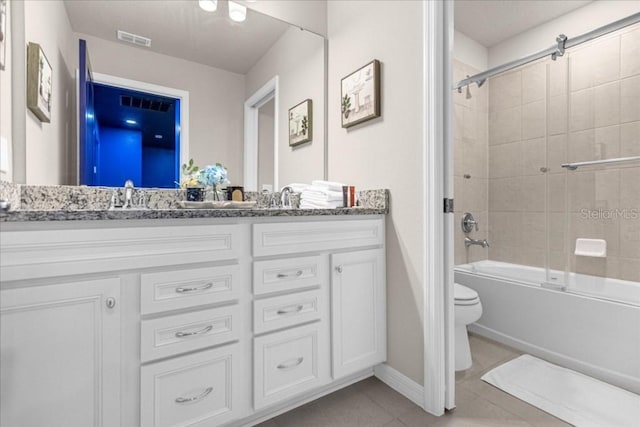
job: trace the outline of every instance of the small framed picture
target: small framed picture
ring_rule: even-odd
[[[49,123],[51,119],[52,87],[52,68],[47,58],[41,48],[39,44],[29,42],[27,50],[27,106],[38,118],[42,122]]]
[[[341,80],[341,122],[344,129],[374,118],[381,116],[380,83],[380,64],[378,60],[373,61],[358,69]]]
[[[289,109],[289,146],[294,146],[311,141],[312,139],[313,124],[312,115],[312,99],[306,99],[306,100]]]

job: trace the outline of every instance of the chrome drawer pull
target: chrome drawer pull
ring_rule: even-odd
[[[213,285],[212,281],[207,283],[201,286],[191,287],[180,287],[176,288],[175,292],[178,293],[184,293],[202,291],[211,288]]]
[[[290,369],[298,366],[303,362],[304,358],[305,357],[300,357],[296,359],[292,359],[292,361],[287,361],[282,363],[277,366],[278,369],[283,370]]]
[[[284,315],[296,313],[299,313],[304,307],[303,305],[299,305],[293,308],[283,309],[278,310],[277,313],[279,315]]]
[[[281,278],[296,277],[300,277],[303,273],[303,271],[301,270],[297,270],[295,274],[277,273],[277,278]]]
[[[179,404],[189,403],[190,402],[194,402],[202,399],[209,395],[213,390],[213,387],[209,387],[203,391],[200,395],[192,397],[187,398],[183,397],[179,397],[175,399],[175,402]]]
[[[191,336],[204,334],[212,330],[213,329],[213,325],[208,325],[208,326],[197,331],[189,332],[185,332],[179,331],[175,333],[175,337],[182,338]]]

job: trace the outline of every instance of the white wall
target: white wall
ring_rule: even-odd
[[[76,34],[77,37],[87,40],[93,72],[146,82],[189,92],[189,156],[200,166],[221,162],[227,167],[232,184],[241,185],[243,176],[243,126],[244,76],[216,68],[126,45],[121,43],[108,41],[84,34]]]
[[[278,182],[281,187],[294,182],[309,183],[313,180],[324,178],[324,148],[325,132],[323,124],[325,120],[324,85],[324,39],[317,35],[291,27],[283,35],[246,75],[246,98],[248,98],[276,75],[279,75],[279,113],[278,164]],[[308,98],[313,100],[313,128],[312,141],[295,147],[289,147],[288,138],[288,110]]]
[[[249,8],[265,14],[319,34],[323,36],[327,36],[327,0],[261,0],[252,2],[244,1],[239,1]]]
[[[488,59],[489,52],[487,48],[459,31],[455,30],[454,33],[454,59],[474,68],[481,71],[488,69],[489,57]]]
[[[74,71],[76,67],[73,33],[63,3],[58,2],[35,0],[24,2],[26,20],[25,25],[26,42],[39,43],[52,67],[53,73],[51,123],[42,123],[30,110],[26,110],[26,184],[66,184],[71,180],[69,162],[70,150],[74,147],[73,134],[73,106],[75,95],[73,88]]]
[[[555,38],[560,34],[564,34],[569,38],[577,36],[612,22],[640,12],[640,1],[614,0],[597,0],[567,14],[522,33],[494,46],[489,49],[489,67],[493,67],[547,48],[555,44]]]
[[[4,45],[5,43],[5,69],[0,71],[0,168],[0,180],[7,181],[13,181],[12,172],[12,154],[11,150],[12,138],[11,122],[12,118],[11,99],[12,95],[11,74],[12,70],[11,57],[11,47],[8,39],[5,35]],[[7,2],[6,29],[7,34],[11,34],[11,9],[11,2]]]
[[[388,364],[419,383],[423,383],[423,276],[422,224],[425,213],[422,208],[424,184],[422,180],[422,63],[422,3],[417,1],[370,1],[363,8],[363,1],[328,1],[329,70],[328,81],[328,126],[329,180],[353,185],[360,189],[387,188],[391,190],[391,212],[386,221],[387,262]],[[341,128],[340,111],[340,80],[374,58],[381,61],[381,117],[347,129]]]

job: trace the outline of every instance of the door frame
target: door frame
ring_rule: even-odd
[[[424,209],[423,226],[425,231],[423,245],[425,256],[423,267],[424,286],[423,291],[424,373],[424,398],[423,409],[435,415],[443,415],[445,410],[455,407],[454,396],[455,392],[453,290],[453,227],[454,217],[452,213],[444,213],[444,199],[453,197],[452,178],[451,113],[451,67],[453,27],[453,3],[423,0],[423,154]]]
[[[156,95],[177,99],[180,101],[180,125],[178,131],[180,135],[179,160],[180,165],[188,162],[189,158],[189,92],[184,90],[149,83],[110,75],[101,73],[93,72],[92,74],[93,82],[99,84],[149,93]],[[79,119],[77,122],[77,152],[80,153],[80,140]],[[80,159],[78,155],[77,168],[77,183],[79,186]],[[76,70],[76,86],[79,82],[79,70]],[[79,114],[79,106],[77,103],[76,108]],[[80,92],[76,89],[76,93]],[[178,182],[180,177],[178,175]]]
[[[245,191],[259,191],[258,187],[258,140],[259,108],[273,99],[274,101],[274,148],[273,152],[274,160],[274,168],[273,191],[279,191],[278,180],[278,152],[279,118],[279,76],[276,75],[247,99],[244,104],[244,149],[243,182]]]

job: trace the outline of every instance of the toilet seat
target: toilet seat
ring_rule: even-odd
[[[461,285],[457,283],[454,283],[454,305],[465,306],[475,305],[480,302],[479,297],[477,292],[465,286]]]

